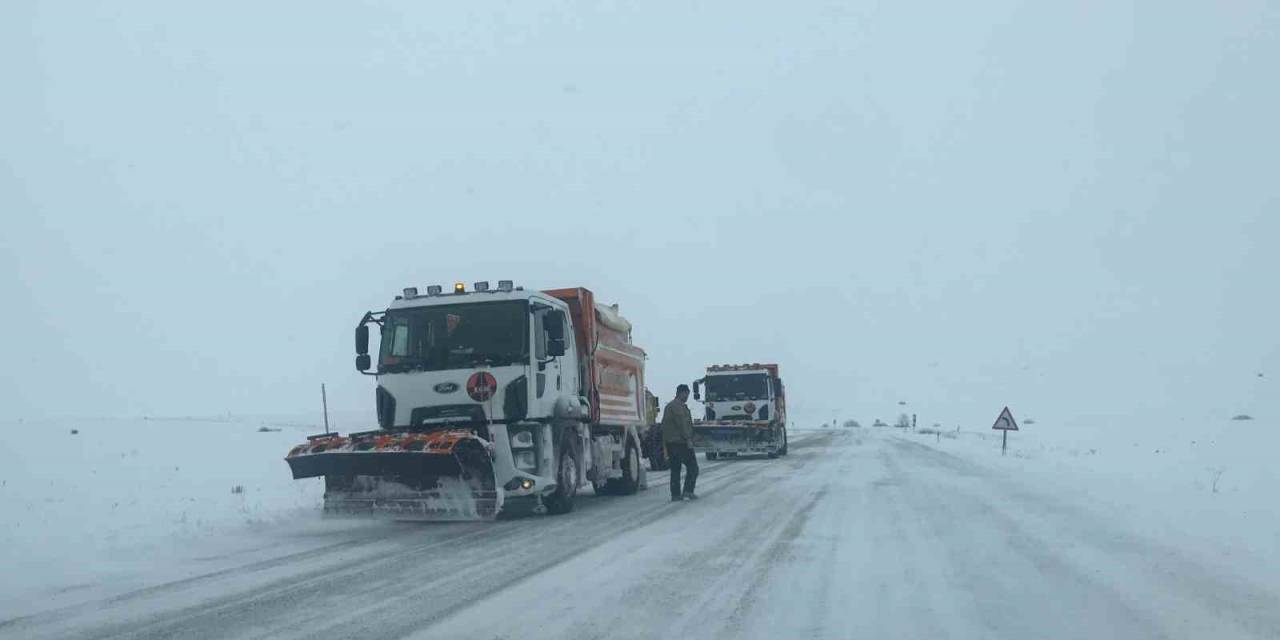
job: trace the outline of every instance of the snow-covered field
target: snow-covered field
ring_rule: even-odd
[[[1001,434],[996,431],[957,431],[923,434],[889,430],[993,469],[1010,471],[1019,483],[1084,500],[1098,508],[1109,510],[1115,518],[1157,535],[1230,555],[1244,553],[1280,561],[1280,503],[1275,494],[1280,485],[1280,420],[1265,416],[1245,421],[1230,420],[1229,412],[1154,420],[1140,416],[1092,416],[1059,423],[1044,419],[1010,433],[1008,453],[1001,457]]]
[[[1095,417],[1061,425],[1044,418],[1011,435],[1009,455],[1001,458],[999,433],[968,431],[928,434],[885,428],[797,431],[787,459],[704,462],[699,503],[668,504],[660,473],[640,496],[596,498],[586,490],[578,510],[566,516],[493,523],[413,524],[319,518],[320,483],[291,481],[282,455],[315,427],[305,420],[92,420],[4,424],[0,444],[0,507],[7,512],[0,552],[0,637],[399,637],[460,638],[663,637],[1270,638],[1280,633],[1280,523],[1273,453],[1280,441],[1274,421],[1175,420],[1167,424]]]
[[[197,564],[191,559],[227,553],[262,544],[253,538],[283,524],[315,520],[322,488],[318,482],[291,482],[283,454],[317,428],[298,419],[219,418],[93,419],[0,423],[0,549],[0,620],[82,598],[187,575]]]

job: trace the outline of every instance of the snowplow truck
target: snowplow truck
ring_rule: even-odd
[[[693,387],[694,399],[704,403],[704,419],[694,421],[693,450],[704,452],[708,460],[744,455],[765,455],[772,459],[788,453],[784,389],[777,364],[714,365],[707,368],[705,377],[695,381]]]
[[[633,494],[646,484],[641,445],[645,423],[644,351],[631,342],[631,326],[615,306],[600,305],[585,287],[529,292],[504,279],[495,289],[480,281],[468,292],[460,282],[449,292],[434,284],[422,295],[408,287],[383,311],[366,313],[355,329],[356,369],[376,379],[375,398],[378,429],[345,435],[323,433],[292,449],[286,457],[294,478],[324,477],[325,512],[386,514],[402,519],[437,520],[485,519],[520,513],[564,513],[573,510],[578,488],[590,482],[598,493]],[[378,326],[381,340],[376,353],[369,353],[369,325]]]

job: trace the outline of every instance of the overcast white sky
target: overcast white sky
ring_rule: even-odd
[[[320,382],[329,384],[331,406],[373,414],[373,382],[353,371],[351,329],[365,309],[382,308],[402,286],[509,277],[529,287],[586,286],[620,306],[649,356],[649,383],[663,399],[711,362],[767,360],[781,362],[797,421],[891,418],[903,399],[926,420],[975,426],[1009,403],[1017,414],[1049,419],[1084,413],[1262,411],[1280,379],[1280,178],[1280,4],[1264,2],[634,2],[44,2],[9,0],[0,5],[0,321],[7,363],[0,377],[0,417],[312,412]]]

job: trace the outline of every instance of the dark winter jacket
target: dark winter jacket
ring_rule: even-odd
[[[686,404],[674,398],[665,406],[661,423],[662,434],[664,442],[671,443],[691,443],[693,436],[693,425],[690,411]]]

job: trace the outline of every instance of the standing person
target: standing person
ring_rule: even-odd
[[[670,465],[670,488],[672,501],[694,500],[698,497],[694,492],[699,471],[695,453],[692,448],[693,430],[692,418],[686,403],[690,392],[689,387],[683,383],[677,386],[675,398],[665,406],[661,423],[662,434]],[[682,464],[687,470],[682,493],[681,486],[681,468]]]

